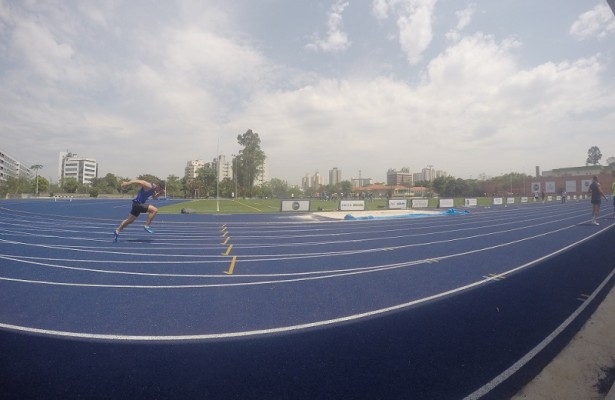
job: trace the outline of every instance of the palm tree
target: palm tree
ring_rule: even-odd
[[[36,174],[36,184],[35,195],[38,196],[38,170],[43,168],[43,165],[38,164],[30,166],[30,169],[35,170]]]

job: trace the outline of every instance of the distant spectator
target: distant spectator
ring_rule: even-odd
[[[593,176],[593,180],[588,189],[588,193],[591,194],[592,214],[592,224],[599,225],[597,219],[599,215],[601,200],[603,197],[606,201],[606,197],[602,190],[599,182],[597,176]]]

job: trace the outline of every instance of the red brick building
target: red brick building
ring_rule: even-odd
[[[603,190],[606,195],[612,194],[612,185],[615,181],[615,167],[612,165],[607,167],[601,166],[595,166],[579,167],[555,169],[550,171],[544,171],[541,176],[530,178],[525,184],[526,193],[532,195],[537,191],[541,196],[543,192],[547,195],[556,195],[560,194],[564,191],[569,195],[579,195],[587,193],[588,187],[592,180],[593,176],[597,176]]]

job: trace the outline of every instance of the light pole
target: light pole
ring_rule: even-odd
[[[235,184],[235,188],[234,199],[235,201],[237,197],[238,183],[238,175],[237,173],[238,155],[232,153],[234,165],[233,168],[233,172]]]
[[[36,173],[35,182],[36,187],[35,192],[35,194],[38,198],[38,170],[43,168],[43,166],[38,164],[31,166],[30,169],[34,169]]]
[[[220,140],[218,137],[217,148],[217,154],[216,159],[217,157],[216,166],[216,206],[217,212],[220,212],[219,203],[219,187],[220,167],[220,163],[219,146]]]

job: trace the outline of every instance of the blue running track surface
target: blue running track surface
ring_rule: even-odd
[[[604,205],[599,227],[591,224],[591,206],[587,201],[514,205],[472,209],[468,213],[434,217],[355,220],[335,220],[307,214],[201,215],[157,215],[153,225],[154,235],[143,230],[145,215],[124,230],[115,243],[113,232],[130,209],[130,201],[110,200],[39,201],[0,201],[0,391],[6,398],[91,399],[495,399],[507,398],[532,378],[568,342],[614,285],[615,253],[612,209]]]

